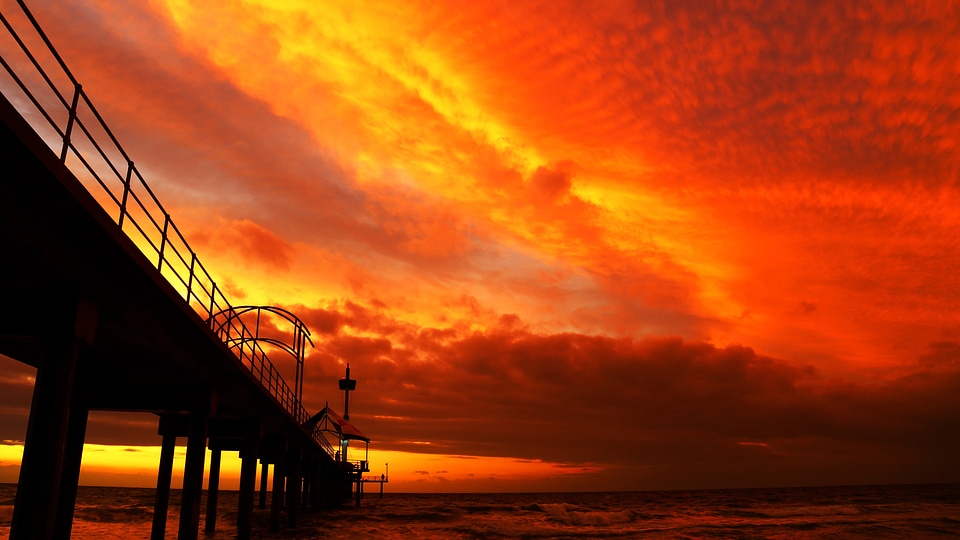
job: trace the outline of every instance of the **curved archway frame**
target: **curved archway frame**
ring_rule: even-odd
[[[303,385],[303,372],[306,344],[314,345],[310,337],[311,333],[302,320],[288,310],[274,306],[237,306],[222,310],[212,315],[210,319],[214,321],[213,330],[221,335],[226,335],[223,330],[244,315],[256,313],[256,324],[252,335],[245,333],[239,336],[226,338],[225,342],[231,349],[250,343],[266,343],[276,347],[286,352],[296,360],[296,375],[294,390],[297,401],[302,403]],[[293,325],[293,336],[291,344],[272,337],[260,336],[260,326],[263,312],[278,316]]]

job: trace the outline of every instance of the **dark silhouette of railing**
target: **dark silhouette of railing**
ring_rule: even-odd
[[[0,10],[0,21],[16,44],[10,57],[5,49],[0,48],[0,63],[15,85],[22,93],[19,100],[8,94],[9,83],[0,88],[30,124],[108,213],[116,216],[115,222],[181,296],[183,300],[205,320],[213,332],[227,345],[239,344],[231,349],[262,386],[300,425],[310,417],[297,395],[286,383],[248,329],[238,317],[215,322],[214,314],[234,309],[159,200],[23,1],[17,2],[35,35],[18,33],[7,17]],[[41,51],[56,62],[53,70],[47,70],[25,41],[38,39],[42,41]],[[66,92],[52,79],[65,77],[70,91]],[[65,114],[65,120],[61,123],[54,118]],[[325,441],[316,442],[326,449],[330,447]],[[96,185],[103,191],[97,194]],[[12,57],[21,54],[19,60]]]

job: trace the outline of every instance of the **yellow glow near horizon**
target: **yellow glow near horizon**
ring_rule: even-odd
[[[370,456],[370,472],[364,476],[377,476],[389,472],[391,492],[418,492],[448,489],[458,484],[489,481],[530,481],[599,471],[600,467],[592,465],[573,467],[551,462],[504,457],[473,456],[386,451],[371,451]],[[80,481],[81,485],[155,488],[161,448],[156,446],[107,445],[85,444],[84,448]],[[0,449],[0,482],[16,483],[23,448],[23,444],[1,444]],[[239,485],[240,460],[236,452],[224,452],[221,458],[220,487],[225,490],[237,490]],[[185,447],[179,446],[175,450],[172,486],[177,487],[182,483]],[[205,460],[205,478],[209,477],[210,453],[207,449]],[[355,455],[351,452],[350,459],[362,459],[362,451]]]
[[[597,466],[589,465],[573,468],[566,467],[561,464],[538,460],[526,460],[508,457],[471,456],[459,455],[418,453],[391,451],[378,451],[371,454],[371,474],[375,475],[386,471],[389,462],[389,469],[391,490],[403,492],[435,491],[444,487],[448,488],[458,483],[492,480],[497,481],[507,481],[542,480],[546,478],[595,472],[601,469]]]
[[[157,471],[160,458],[161,446],[113,445],[85,444],[82,459],[80,485],[131,487],[155,487],[157,482]],[[1,444],[0,449],[0,482],[17,483],[19,467],[24,449],[23,444]],[[221,488],[226,490],[237,489],[239,484],[239,469],[240,461],[235,452],[224,452],[221,459]],[[174,452],[174,463],[172,477],[172,487],[178,487],[182,482],[184,461],[186,449],[182,446],[177,446]],[[205,461],[205,476],[209,475],[210,451],[207,450]]]

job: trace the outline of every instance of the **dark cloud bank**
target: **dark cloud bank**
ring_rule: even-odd
[[[669,337],[655,337],[639,340],[572,334],[538,335],[506,316],[501,327],[477,333],[462,327],[435,329],[390,324],[354,304],[342,310],[314,310],[305,318],[323,331],[312,359],[321,369],[308,367],[308,394],[340,403],[332,385],[334,358],[348,359],[362,386],[355,396],[354,419],[377,439],[377,448],[548,460],[574,468],[599,464],[617,488],[733,486],[960,481],[960,468],[953,457],[960,452],[960,347],[953,343],[935,343],[907,374],[880,380],[851,380],[826,377],[814,368],[764,356],[744,346],[721,347]],[[431,441],[427,447],[412,441]]]

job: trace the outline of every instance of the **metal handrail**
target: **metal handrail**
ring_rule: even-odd
[[[362,476],[361,480],[364,482],[374,483],[378,483],[382,482],[385,483],[389,483],[389,478],[384,475],[383,476],[371,475]]]
[[[9,90],[0,83],[0,91],[6,95],[18,88],[41,119],[33,119],[11,100],[34,130],[51,128],[57,137],[45,140],[61,161],[84,185],[110,216],[116,215],[115,223],[180,295],[182,300],[205,320],[219,339],[228,345],[239,336],[250,335],[242,321],[214,328],[213,314],[233,308],[231,304],[200,260],[118,140],[23,1],[17,1],[35,33],[43,42],[43,49],[56,60],[56,66],[73,87],[64,93],[51,76],[60,76],[47,70],[1,10],[0,20],[24,57],[18,62],[5,56],[0,48],[0,64],[16,85]],[[250,346],[232,349],[245,368],[256,377],[261,386],[300,426],[310,417],[301,401],[286,383],[258,343]],[[98,197],[82,176],[90,177],[108,198]],[[318,442],[316,434],[310,434],[319,446],[329,453],[327,441]],[[53,117],[66,112],[66,122],[63,126]],[[102,130],[107,140],[97,139],[94,130]],[[43,92],[50,92],[55,99],[43,98]],[[109,157],[113,152],[119,153],[119,160]],[[82,146],[88,146],[93,150],[84,152]],[[41,81],[29,82],[39,76]]]

